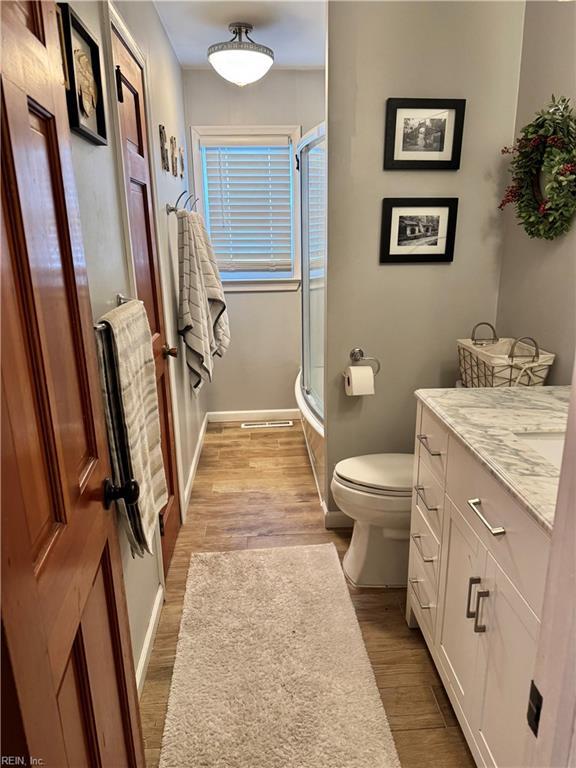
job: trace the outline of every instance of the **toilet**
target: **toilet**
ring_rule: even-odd
[[[414,458],[412,454],[385,453],[359,456],[342,460],[336,465],[331,484],[333,497],[340,510],[354,520],[354,529],[350,545],[344,557],[343,566],[346,577],[356,587],[382,587],[405,586],[407,581],[412,479]]]

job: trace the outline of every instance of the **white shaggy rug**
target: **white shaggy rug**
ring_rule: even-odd
[[[332,544],[192,555],[160,759],[160,768],[399,768],[400,764],[334,545]]]

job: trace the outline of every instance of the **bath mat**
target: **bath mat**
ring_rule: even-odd
[[[400,768],[399,760],[334,545],[328,544],[193,555],[191,559],[160,760],[160,768]]]

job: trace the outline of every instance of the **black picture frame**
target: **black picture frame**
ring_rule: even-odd
[[[92,143],[98,145],[107,145],[106,123],[99,46],[92,35],[75,12],[70,7],[68,3],[58,3],[59,29],[63,51],[63,64],[66,81],[66,95],[70,129]],[[75,64],[73,42],[73,35],[77,35],[84,41],[90,54],[90,61],[93,79],[96,85],[97,97],[92,127],[82,112],[78,86],[78,78]]]
[[[380,264],[422,264],[449,263],[453,261],[458,207],[458,198],[383,198],[380,252],[379,260]],[[405,247],[400,245],[399,236],[401,222],[399,214],[398,233],[393,227],[393,215],[395,210],[400,208],[409,209],[421,208],[426,209],[447,209],[447,218],[445,226],[445,237],[436,239],[444,239],[444,250],[426,254],[422,249],[426,248],[437,247],[437,244],[420,244],[420,253],[417,249],[418,239],[429,239],[433,234],[423,238],[415,238],[410,241],[412,248],[404,253],[398,249]],[[394,234],[398,239],[396,245],[392,246],[392,238]],[[404,214],[408,216],[418,216],[418,214]]]
[[[388,98],[386,104],[385,138],[384,153],[384,170],[458,170],[460,166],[466,99],[393,98]],[[397,114],[399,109],[406,110],[429,110],[454,111],[451,155],[450,159],[425,159],[426,151],[421,152],[421,157],[410,159],[401,159],[396,156],[397,132]]]

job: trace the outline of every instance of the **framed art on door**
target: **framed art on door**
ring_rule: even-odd
[[[66,95],[70,129],[92,143],[100,145],[107,145],[107,137],[99,47],[95,40],[78,16],[67,3],[59,3],[58,8],[59,32],[61,41],[63,65],[66,82]]]

